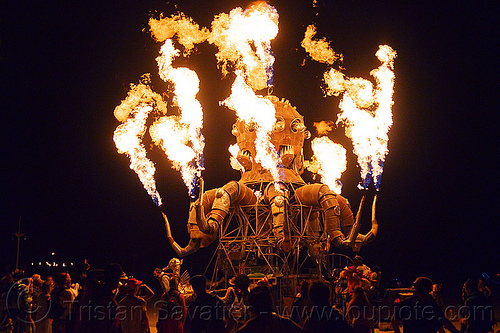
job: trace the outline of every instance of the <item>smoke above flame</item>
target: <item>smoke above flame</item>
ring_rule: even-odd
[[[374,89],[372,82],[361,78],[349,78],[339,71],[332,68],[324,75],[324,80],[327,86],[327,94],[336,96],[343,94],[339,106],[341,111],[338,115],[337,123],[345,126],[345,134],[352,140],[354,152],[357,156],[362,182],[359,187],[363,189],[367,189],[372,179],[376,189],[379,189],[385,158],[388,152],[388,132],[392,124],[392,99],[394,84],[393,61],[397,53],[389,46],[381,45],[375,56],[380,60],[381,65],[370,73],[375,79],[377,85]],[[303,43],[309,47],[305,49],[315,60],[331,64],[333,62],[323,60],[322,54],[330,48],[325,40],[310,42],[311,35],[316,29],[308,27]]]

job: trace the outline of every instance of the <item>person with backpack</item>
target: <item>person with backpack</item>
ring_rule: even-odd
[[[247,275],[243,274],[238,274],[235,278],[230,280],[230,285],[232,284],[223,300],[229,309],[233,317],[241,326],[247,319],[247,311],[250,280]]]
[[[160,302],[158,320],[157,325],[158,333],[184,333],[184,324],[187,314],[187,310],[184,296],[178,289],[178,283],[176,279],[171,279],[169,286],[169,290],[163,294]]]

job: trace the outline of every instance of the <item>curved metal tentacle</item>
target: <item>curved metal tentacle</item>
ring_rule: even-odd
[[[194,203],[191,203],[187,225],[187,228],[190,235],[190,239],[188,245],[185,247],[181,247],[174,239],[172,235],[170,223],[166,215],[161,211],[165,224],[167,239],[173,250],[181,257],[186,256],[195,252],[199,249],[208,246],[216,239],[216,235],[210,235],[202,233],[199,229],[197,223],[197,208],[201,206],[208,210],[212,206],[215,196],[215,190],[211,190],[203,193],[201,204],[199,200]]]
[[[215,198],[207,216],[205,216],[204,211],[206,211],[206,207],[197,207],[197,212],[196,221],[200,231],[209,235],[217,235],[220,226],[229,212],[230,205],[252,205],[256,203],[257,199],[252,190],[242,183],[234,181],[232,181],[215,191]]]
[[[190,238],[188,245],[185,247],[181,247],[174,239],[172,235],[171,230],[170,224],[166,215],[161,211],[164,221],[167,235],[167,239],[170,245],[175,252],[181,257],[186,256],[195,252],[200,248],[201,242],[201,238]]]
[[[327,185],[319,184],[310,184],[297,189],[295,193],[296,199],[302,204],[320,208],[324,211],[324,218],[325,230],[331,241],[331,243],[340,248],[357,247],[373,240],[377,234],[378,226],[377,222],[373,223],[374,217],[372,217],[372,227],[369,233],[365,235],[359,233],[363,204],[364,206],[365,196],[362,197],[355,220],[350,207],[346,199],[330,190]],[[347,236],[342,232],[342,226],[353,226]]]
[[[348,244],[352,244],[357,238],[359,236],[359,230],[361,226],[360,219],[363,208],[366,195],[363,195],[360,202],[356,216],[355,222],[349,234],[348,240]]]
[[[271,205],[273,234],[277,239],[277,247],[284,252],[290,252],[291,248],[291,242],[289,221],[289,217],[287,213],[289,204],[288,192],[281,184],[279,185],[280,189],[276,189],[275,183],[269,183],[264,192],[265,200]]]
[[[371,229],[367,234],[363,235],[361,234],[356,237],[355,244],[356,248],[360,248],[359,247],[368,243],[372,241],[376,238],[378,231],[378,223],[376,219],[376,210],[377,194],[376,194],[373,199],[372,208]]]

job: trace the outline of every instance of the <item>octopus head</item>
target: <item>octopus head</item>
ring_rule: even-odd
[[[304,169],[303,164],[304,159],[303,154],[303,145],[305,139],[309,139],[311,135],[304,124],[302,115],[285,99],[280,100],[277,96],[268,95],[264,97],[271,101],[275,108],[275,114],[276,120],[270,135],[270,140],[279,155],[281,159],[283,168],[292,169],[302,175]],[[239,118],[234,125],[232,133],[236,136],[239,149],[237,157],[238,161],[246,171],[262,168],[255,161],[253,157],[256,155],[255,142],[256,136],[254,123],[248,123]]]

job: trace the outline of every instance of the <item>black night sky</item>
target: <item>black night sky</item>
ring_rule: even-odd
[[[500,272],[499,249],[498,143],[499,65],[498,10],[493,1],[456,2],[428,1],[316,1],[281,1],[269,1],[280,13],[280,31],[272,46],[275,56],[274,94],[288,99],[304,116],[310,130],[315,121],[336,119],[339,98],[322,96],[321,78],[327,67],[309,59],[300,45],[306,26],[313,23],[318,27],[317,37],[327,37],[334,49],[344,55],[343,66],[347,75],[371,79],[368,73],[379,65],[374,55],[380,44],[388,44],[399,53],[395,61],[394,125],[389,133],[389,151],[382,180],[378,214],[380,230],[377,240],[361,249],[367,265],[379,265],[387,278],[397,277],[410,281],[419,275],[426,275],[453,288],[467,277],[484,271],[492,275]],[[152,73],[154,90],[161,93],[165,87],[158,77],[155,60],[159,47],[146,31],[148,19],[181,11],[201,25],[208,27],[214,15],[248,5],[249,1],[109,1],[7,1],[0,4],[0,71],[2,172],[0,213],[1,223],[0,244],[2,268],[15,265],[17,224],[20,217],[27,236],[21,243],[21,265],[50,260],[52,251],[58,261],[73,261],[79,266],[86,257],[95,268],[117,261],[130,273],[150,275],[154,267],[163,267],[174,254],[167,242],[161,215],[129,166],[128,158],[117,153],[111,136],[118,123],[112,111],[126,95],[130,83],[137,83],[143,73]],[[216,67],[215,46],[203,43],[192,57],[175,63],[196,70],[201,80],[199,99],[205,110],[205,177],[207,189],[219,187],[240,175],[230,168],[227,147],[235,141],[230,130],[235,117],[233,112],[217,105],[230,94],[231,78],[223,79]],[[180,244],[187,244],[186,222],[189,197],[179,175],[157,151],[151,154],[156,163],[158,187],[170,218],[176,225],[174,233]],[[348,170],[343,177],[343,193],[356,208],[362,195],[356,187],[359,177],[355,156],[350,152]],[[214,250],[213,246],[184,259],[191,274],[202,273]],[[350,150],[352,146],[340,127],[330,136]],[[309,145],[306,141],[306,158],[310,157]],[[303,178],[310,181],[307,171]]]

